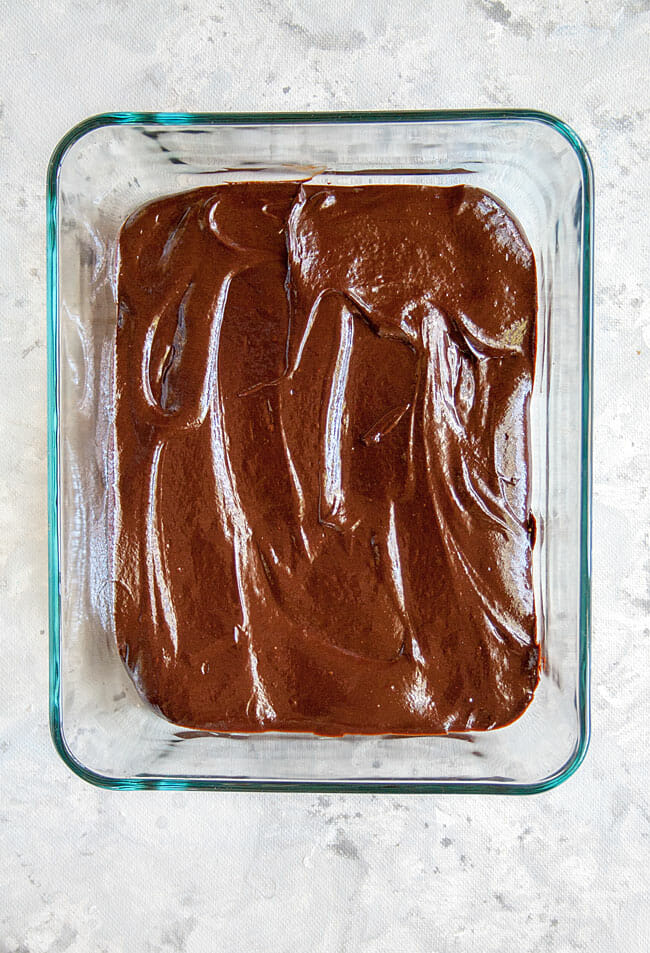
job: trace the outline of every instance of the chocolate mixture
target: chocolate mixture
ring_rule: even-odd
[[[490,729],[516,719],[529,704],[539,676],[531,566],[535,524],[529,510],[528,407],[534,368],[536,305],[535,265],[530,248],[510,214],[492,197],[478,189],[401,186],[326,187],[292,182],[259,182],[206,188],[152,202],[132,215],[122,229],[119,247],[119,308],[116,353],[116,440],[115,619],[118,648],[141,694],[165,717],[183,726],[236,732],[283,731],[422,734]]]

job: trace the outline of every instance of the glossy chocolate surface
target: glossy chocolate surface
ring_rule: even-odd
[[[185,726],[234,732],[305,731],[322,734],[459,732],[497,727],[518,718],[530,701],[539,675],[531,564],[535,524],[530,512],[528,409],[534,369],[537,281],[532,252],[510,214],[491,196],[470,187],[329,186],[264,181],[207,188],[155,201],[131,215],[120,233],[116,363],[116,447],[115,620],[119,650],[141,694],[168,719]]]

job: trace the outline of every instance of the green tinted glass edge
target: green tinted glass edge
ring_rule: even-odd
[[[565,122],[544,111],[520,109],[492,109],[384,112],[208,113],[113,112],[91,116],[68,131],[52,152],[47,175],[47,396],[49,619],[49,713],[51,738],[61,758],[77,776],[99,787],[116,790],[182,790],[193,789],[260,792],[276,791],[300,793],[485,794],[517,795],[542,793],[555,787],[575,773],[587,754],[590,738],[591,571],[592,412],[593,204],[593,167],[583,141]],[[504,781],[327,781],[257,780],[243,781],[198,777],[176,778],[151,777],[113,778],[93,771],[76,760],[66,742],[61,721],[60,700],[60,597],[58,495],[58,310],[57,188],[60,166],[70,146],[94,129],[114,125],[145,124],[172,125],[207,124],[219,125],[303,123],[414,122],[500,120],[526,120],[552,126],[570,145],[578,158],[582,175],[583,201],[582,246],[582,366],[580,582],[580,609],[578,703],[580,734],[575,750],[565,764],[552,775],[537,782],[519,783]]]

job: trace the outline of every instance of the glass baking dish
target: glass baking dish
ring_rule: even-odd
[[[488,111],[237,115],[115,113],[90,118],[66,134],[51,158],[48,181],[48,399],[50,634],[50,722],[55,745],[68,766],[88,781],[117,789],[180,788],[396,792],[535,793],[552,787],[572,774],[585,756],[589,737],[592,179],[590,160],[578,136],[562,122],[538,111]],[[512,724],[492,731],[423,737],[355,736],[328,738],[304,734],[230,735],[182,729],[161,718],[139,698],[117,653],[113,625],[109,535],[112,516],[106,493],[111,452],[111,374],[116,322],[116,249],[119,226],[133,210],[154,197],[226,181],[302,177],[306,172],[357,184],[399,182],[445,185],[470,184],[496,195],[520,222],[536,257],[539,307],[536,376],[531,404],[532,508],[538,527],[533,563],[541,658],[541,680],[530,707]]]

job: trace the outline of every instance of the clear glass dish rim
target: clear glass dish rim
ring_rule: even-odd
[[[49,725],[54,746],[62,759],[77,776],[102,788],[120,790],[187,790],[192,789],[257,792],[277,791],[301,793],[484,794],[518,795],[539,793],[553,788],[570,777],[584,760],[590,740],[591,571],[592,424],[593,274],[593,170],[588,150],[573,129],[557,117],[543,111],[524,109],[464,109],[450,110],[244,113],[143,112],[127,111],[101,113],[85,119],[69,130],[55,147],[48,165],[46,191],[47,267],[47,442],[49,621]],[[417,122],[528,121],[551,126],[569,143],[580,163],[584,200],[582,260],[581,449],[580,496],[580,560],[578,694],[579,738],[572,757],[551,777],[535,782],[384,780],[282,780],[232,779],[208,776],[110,777],[94,771],[78,761],[68,747],[63,731],[60,702],[60,613],[58,451],[59,427],[58,388],[58,211],[57,184],[61,165],[69,148],[88,133],[102,127],[142,124],[166,126],[210,125],[335,124]]]

